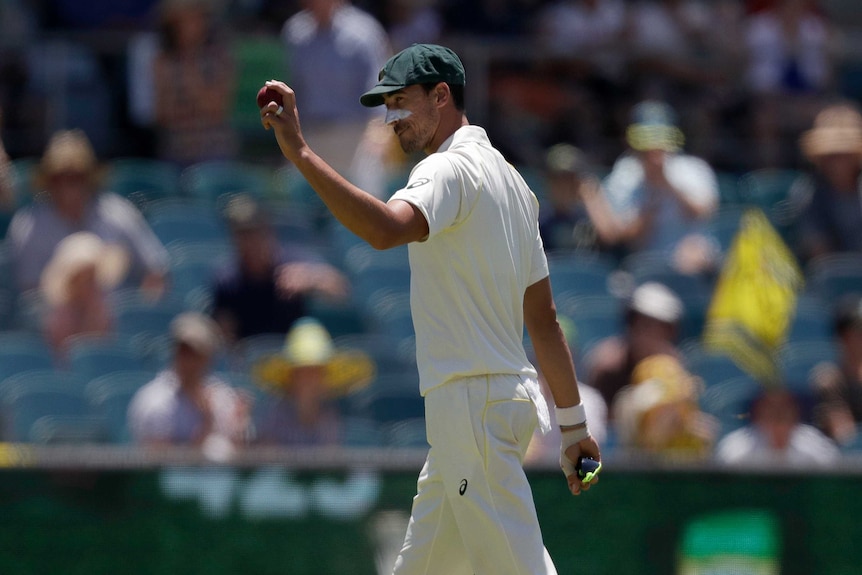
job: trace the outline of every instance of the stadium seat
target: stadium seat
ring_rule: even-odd
[[[624,331],[623,305],[619,299],[611,295],[601,296],[577,296],[569,298],[564,295],[557,302],[557,309],[560,314],[571,319],[575,326],[574,341],[569,342],[570,346],[578,351],[579,357],[584,357],[586,352],[599,341],[610,336],[620,335]]]
[[[274,177],[275,197],[285,200],[289,203],[296,206],[312,217],[312,221],[318,226],[327,220],[327,208],[323,202],[304,177],[292,166],[285,166],[275,170]]]
[[[267,169],[242,162],[234,161],[209,161],[194,164],[184,169],[180,176],[180,186],[183,194],[190,198],[200,200],[214,207],[220,208],[225,205],[228,198],[232,195],[241,193],[248,194],[259,199],[263,199],[269,196],[271,175]]]
[[[310,212],[307,207],[285,200],[273,201],[264,201],[263,208],[268,216],[270,225],[278,241],[283,244],[305,246],[315,249],[322,249],[327,247],[323,233],[319,231],[315,223],[316,215]]]
[[[830,308],[818,297],[808,294],[803,294],[798,298],[795,312],[789,327],[786,339],[787,343],[810,341],[821,341],[833,337],[833,322]]]
[[[33,370],[51,370],[54,366],[54,359],[49,348],[44,340],[37,335],[25,332],[7,332],[0,335],[0,382],[16,374]]]
[[[800,214],[793,200],[795,186],[809,186],[810,179],[800,170],[765,168],[751,170],[742,175],[739,181],[739,197],[742,204],[761,209],[782,237],[787,241],[790,231]]]
[[[269,356],[281,354],[285,346],[286,334],[276,333],[270,334],[260,334],[246,337],[240,340],[235,344],[234,348],[237,364],[236,369],[242,371],[251,371],[256,364],[261,360]]]
[[[330,302],[320,297],[312,297],[309,302],[309,306],[307,315],[315,318],[321,322],[333,338],[345,335],[363,333],[367,331],[365,319],[360,308],[351,302]]]
[[[738,193],[741,202],[747,205],[759,207],[769,212],[788,199],[792,188],[803,174],[799,171],[790,169],[782,169],[764,168],[749,171],[742,175],[738,182]]]
[[[721,435],[724,435],[747,424],[749,420],[751,404],[759,396],[763,389],[761,385],[749,377],[743,376],[728,379],[708,386],[700,398],[700,406],[703,411],[716,417],[721,426]]]
[[[15,203],[17,207],[21,207],[30,204],[41,190],[34,190],[33,185],[33,177],[35,169],[38,166],[40,159],[36,157],[25,157],[16,159],[11,162],[11,167],[12,181],[15,194]]]
[[[45,415],[36,419],[30,427],[27,438],[29,442],[44,444],[103,444],[109,441],[107,426],[103,418],[91,415],[69,416]]]
[[[852,294],[862,295],[862,253],[856,252],[846,252],[820,256],[810,261],[806,269],[806,276],[809,281],[809,289],[823,301],[837,303],[842,297]]]
[[[127,157],[111,160],[108,166],[107,180],[105,185],[106,189],[125,197],[143,209],[152,201],[179,195],[179,169],[172,163],[152,158]]]
[[[77,375],[88,380],[116,371],[125,371],[142,370],[149,367],[141,352],[133,346],[130,338],[104,338],[84,335],[74,337],[69,343],[68,353],[69,369]]]
[[[19,373],[0,382],[0,408],[2,412],[0,418],[4,423],[4,439],[8,441],[29,441],[31,429],[34,423],[43,416],[82,417],[90,415],[84,395],[84,386],[82,381],[69,375],[52,370],[33,370]]]
[[[610,293],[609,283],[611,275],[615,270],[616,266],[614,261],[607,257],[597,253],[583,252],[568,253],[550,252],[548,258],[551,285],[555,296],[564,292],[573,295],[606,295]]]
[[[337,349],[352,350],[364,353],[374,361],[377,372],[383,374],[406,371],[416,369],[415,354],[406,352],[402,344],[403,340],[391,334],[382,334],[362,333],[345,335],[334,338],[333,342]]]
[[[91,413],[101,418],[105,427],[106,440],[115,443],[127,443],[131,441],[131,437],[127,423],[127,413],[129,404],[135,393],[144,385],[153,379],[157,372],[153,370],[135,370],[131,371],[114,371],[95,378],[87,383],[84,390],[84,395]]]
[[[380,300],[391,294],[401,295],[409,299],[411,276],[409,268],[399,265],[381,265],[369,266],[356,275],[352,281],[352,292],[351,296],[355,304],[361,309],[368,311]]]
[[[372,270],[387,269],[399,269],[409,273],[409,263],[407,246],[401,246],[387,250],[376,250],[362,240],[347,248],[343,255],[343,266],[351,276],[358,277]]]
[[[705,386],[709,388],[722,382],[741,377],[747,377],[746,372],[734,362],[732,358],[722,353],[705,349],[700,345],[685,347],[684,354],[684,362],[688,371],[702,380]]]
[[[419,376],[414,367],[401,370],[393,370],[385,372],[378,372],[373,381],[367,386],[341,399],[340,403],[345,414],[355,416],[370,417],[379,422],[384,422],[398,420],[409,417],[424,417],[424,404],[419,393]]]
[[[672,267],[665,252],[647,252],[635,252],[624,259],[620,267],[631,274],[635,286],[648,282],[658,282],[672,290],[678,297],[683,298],[693,293],[702,294],[707,294],[711,292],[711,285],[707,280],[699,276],[681,273]]]
[[[364,409],[374,420],[384,424],[406,419],[419,418],[424,418],[424,399],[419,395],[418,388],[409,391],[379,390],[367,397]]]
[[[414,328],[411,310],[409,292],[382,287],[369,295],[362,310],[368,319],[367,321],[371,332],[387,334],[400,339],[414,335]]]
[[[164,245],[169,245],[175,242],[186,242],[207,243],[228,242],[228,233],[221,219],[214,210],[193,202],[157,202],[147,209],[146,216],[150,226],[155,234]]]
[[[739,202],[739,175],[730,172],[718,171],[716,175],[719,193],[720,205],[732,205]]]
[[[144,333],[155,335],[167,334],[171,322],[176,315],[182,311],[178,304],[174,303],[150,302],[133,302],[119,308],[116,312],[116,329],[119,334],[126,336]]]
[[[786,386],[802,396],[812,396],[816,391],[812,386],[812,373],[815,368],[824,363],[838,364],[839,358],[839,351],[835,343],[830,339],[818,341],[802,341],[785,344],[779,351],[777,355],[777,363],[782,383]]]
[[[726,205],[720,207],[716,213],[706,222],[704,234],[716,241],[722,253],[727,253],[739,229],[742,215],[746,208],[740,205]]]
[[[343,428],[342,437],[342,441],[345,446],[351,448],[377,448],[385,446],[386,442],[385,435],[377,421],[371,418],[354,416],[345,416],[342,421]]]

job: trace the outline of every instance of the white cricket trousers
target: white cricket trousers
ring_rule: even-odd
[[[538,420],[535,407],[519,375],[492,375],[459,379],[429,390],[425,398],[427,436],[431,448],[419,478],[404,544],[395,564],[393,575],[556,575],[556,570],[544,546],[530,486],[522,466],[523,459]]]

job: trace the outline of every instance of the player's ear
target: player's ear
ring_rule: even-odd
[[[441,82],[436,85],[434,90],[437,104],[442,105],[446,103],[450,99],[451,95],[448,84]]]

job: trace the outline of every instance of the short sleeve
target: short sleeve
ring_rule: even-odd
[[[532,285],[537,282],[543,279],[549,275],[549,270],[547,258],[541,236],[539,233],[533,246],[531,261],[531,265],[528,285]]]
[[[427,220],[429,228],[429,238],[458,223],[462,215],[465,201],[464,188],[451,161],[440,154],[433,154],[418,164],[413,170],[405,187],[395,193],[388,201],[399,200],[405,201],[416,207]]]

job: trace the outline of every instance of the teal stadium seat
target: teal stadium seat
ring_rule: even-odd
[[[131,338],[124,339],[110,338],[99,338],[85,335],[75,337],[70,341],[68,355],[69,369],[77,375],[88,380],[116,371],[127,371],[142,370],[148,367],[148,363],[139,350],[132,343]]]
[[[112,160],[109,164],[105,188],[130,200],[143,210],[150,203],[161,199],[179,196],[180,191],[179,182],[180,169],[171,162],[151,158],[126,157]]]
[[[575,326],[574,341],[569,342],[570,346],[577,352],[577,357],[584,358],[594,345],[605,338],[622,334],[624,329],[622,302],[616,297],[609,295],[596,295],[592,296],[579,296],[571,298],[562,298],[557,303],[557,309],[560,314],[571,319]]]
[[[0,381],[0,404],[2,411],[1,419],[4,427],[4,440],[23,442],[31,441],[31,430],[36,421],[45,416],[72,418],[89,416],[88,408],[84,395],[84,385],[82,381],[70,375],[52,370],[34,370],[20,373]]]
[[[106,441],[114,443],[128,443],[132,440],[127,421],[128,406],[137,391],[154,378],[157,372],[153,370],[135,370],[131,371],[112,371],[89,381],[85,386],[84,395],[90,412],[103,420],[105,428]]]
[[[54,359],[46,342],[38,335],[27,332],[11,331],[0,333],[0,382],[16,374],[33,370],[51,370],[54,366]]]
[[[147,221],[155,234],[166,247],[174,242],[228,242],[228,233],[223,222],[215,210],[199,203],[183,201],[158,202],[150,206],[146,212]]]
[[[564,293],[577,296],[602,295],[610,294],[610,279],[616,268],[615,262],[606,256],[600,254],[587,252],[563,253],[550,252],[547,256],[553,293],[557,296]]]
[[[721,425],[720,435],[724,435],[743,426],[750,421],[750,409],[755,399],[762,393],[763,387],[759,383],[747,376],[742,376],[724,380],[707,387],[700,397],[700,406],[703,411],[715,417]]]
[[[810,291],[817,295],[822,301],[836,303],[845,296],[854,295],[862,295],[862,253],[856,252],[847,252],[820,256],[810,261],[806,269],[806,276],[809,282]]]
[[[271,184],[271,174],[269,169],[239,161],[208,161],[194,164],[184,169],[180,176],[180,187],[183,194],[190,198],[198,200],[217,208],[225,206],[230,196],[242,193],[250,195],[260,200],[267,198],[270,194]]]
[[[781,347],[777,355],[777,363],[782,384],[791,389],[802,397],[812,397],[816,391],[812,385],[812,377],[815,369],[825,363],[839,365],[839,350],[832,339],[818,341],[813,340],[788,343]]]
[[[108,434],[106,422],[103,418],[92,415],[74,415],[70,416],[54,415],[45,415],[36,419],[32,424],[28,432],[28,440],[33,443],[46,444],[103,444],[108,442]]]

